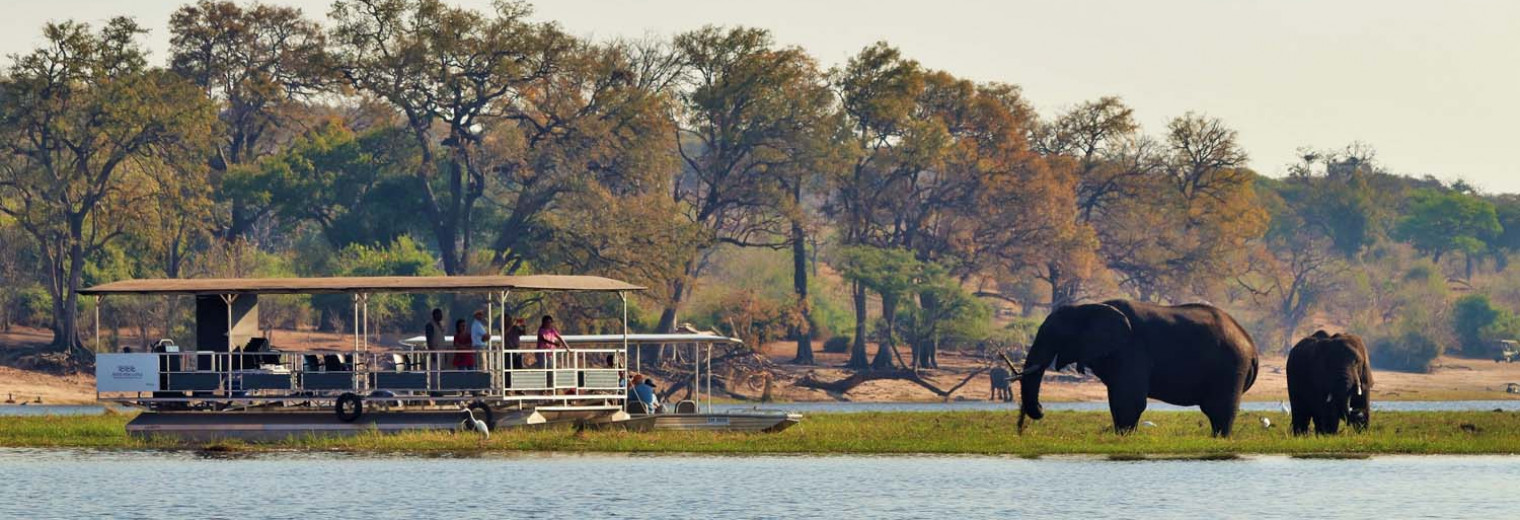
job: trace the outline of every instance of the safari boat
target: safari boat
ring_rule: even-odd
[[[264,279],[145,279],[114,282],[83,289],[80,293],[95,297],[98,327],[99,299],[132,295],[189,296],[196,300],[193,348],[165,338],[140,351],[97,354],[97,400],[139,406],[147,410],[126,426],[131,435],[164,435],[198,439],[229,438],[276,440],[298,435],[346,435],[370,432],[452,429],[479,419],[482,428],[528,427],[566,422],[633,429],[681,429],[776,432],[799,422],[801,415],[778,412],[713,413],[710,394],[712,345],[738,343],[737,339],[710,334],[633,334],[628,331],[627,294],[644,288],[618,280],[592,276],[534,275],[520,276],[268,278]],[[368,300],[377,295],[421,293],[488,294],[487,320],[494,334],[486,350],[427,350],[420,336],[389,347],[372,343]],[[507,298],[513,291],[615,295],[622,306],[622,334],[564,335],[568,348],[539,348],[535,337],[523,336],[520,349],[507,349],[501,340],[509,326],[504,319]],[[351,350],[285,350],[260,335],[258,297],[283,294],[348,294],[354,306]],[[691,398],[674,404],[668,413],[630,413],[629,397],[628,374],[639,367],[638,345],[667,344],[694,349],[693,369],[687,382]],[[442,356],[463,353],[477,355],[477,366],[462,370],[442,363]],[[525,357],[539,360],[529,367],[514,364]]]

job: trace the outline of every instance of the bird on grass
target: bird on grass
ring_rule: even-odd
[[[489,428],[484,421],[475,418],[471,409],[465,408],[464,410],[468,417],[466,420],[462,421],[462,426],[473,430],[483,435],[486,440],[489,440],[490,436]]]
[[[1272,423],[1268,417],[1262,416],[1258,418],[1264,429],[1269,429],[1272,427]]]
[[[1286,401],[1279,401],[1279,407],[1282,413],[1286,414],[1291,413],[1291,408]]]
[[[1147,420],[1142,422],[1141,425],[1150,428],[1155,427],[1158,425],[1156,423]]]

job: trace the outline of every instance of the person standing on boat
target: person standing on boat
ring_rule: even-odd
[[[453,338],[453,348],[459,352],[454,353],[452,365],[455,370],[476,370],[475,355],[472,351],[471,333],[465,319],[457,319],[455,326],[455,332]]]
[[[522,319],[513,320],[510,315],[504,314],[503,322],[511,324],[505,334],[504,343],[505,349],[509,350],[520,350],[522,347],[521,336],[525,334],[524,323]],[[508,369],[519,369],[524,368],[524,355],[520,352],[512,352],[506,357],[509,361]]]
[[[443,322],[444,316],[442,309],[436,308],[431,311],[431,319],[425,326],[424,333],[426,348],[430,352],[431,360],[430,369],[435,370],[452,365],[452,358],[447,354],[438,352],[449,347],[446,343],[446,329]]]
[[[543,350],[550,351],[541,354],[550,359],[554,358],[552,350],[556,348],[561,348],[568,349],[568,345],[562,337],[555,326],[553,318],[548,315],[544,315],[541,321],[541,325],[537,332],[537,348]],[[547,367],[552,367],[553,365],[541,362],[540,365]]]
[[[490,350],[490,333],[487,325],[486,315],[485,311],[480,310],[476,310],[473,315],[473,321],[470,329],[471,349],[482,352],[476,356],[485,356],[484,352]]]

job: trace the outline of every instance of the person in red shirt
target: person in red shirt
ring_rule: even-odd
[[[476,366],[470,330],[463,318],[456,320],[456,329],[452,339],[454,349],[461,352],[454,353],[453,358],[453,367],[457,370],[474,370]]]

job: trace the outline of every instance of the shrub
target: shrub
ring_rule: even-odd
[[[1439,343],[1420,330],[1410,329],[1398,335],[1376,338],[1370,346],[1369,359],[1375,368],[1410,372],[1429,372],[1433,361],[1442,354],[1443,349]]]
[[[853,338],[850,336],[833,336],[824,342],[823,347],[823,352],[828,353],[843,353],[847,352],[853,343]]]
[[[1469,356],[1490,357],[1497,354],[1495,346],[1498,340],[1515,339],[1520,333],[1520,319],[1507,309],[1495,306],[1487,295],[1474,294],[1460,298],[1454,305],[1452,313],[1453,328],[1458,340],[1462,353]]]

